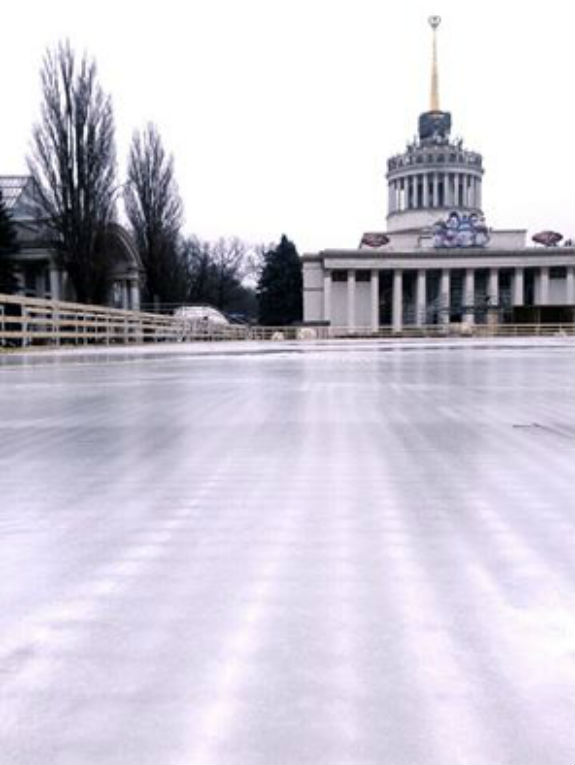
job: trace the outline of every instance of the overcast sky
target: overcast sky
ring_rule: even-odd
[[[102,87],[112,94],[116,118],[120,179],[131,132],[151,120],[157,123],[168,149],[174,152],[177,178],[186,209],[186,230],[207,238],[233,234],[254,242],[271,242],[285,232],[302,251],[358,245],[362,231],[385,229],[387,195],[385,177],[386,157],[402,150],[416,131],[418,114],[428,108],[431,39],[427,16],[439,13],[440,107],[452,112],[454,134],[462,136],[466,146],[483,153],[485,169],[483,199],[488,225],[505,228],[551,229],[574,235],[575,107],[572,84],[574,3],[549,0],[544,3],[391,0],[185,0],[97,0],[31,0],[9,3],[3,8],[0,65],[2,88],[0,174],[23,174],[32,123],[37,119],[40,100],[38,73],[44,49],[67,36],[78,50],[86,49],[97,59]]]

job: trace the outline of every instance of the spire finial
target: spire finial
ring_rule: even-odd
[[[437,63],[437,50],[436,31],[441,21],[441,17],[437,15],[433,15],[428,18],[428,21],[433,31],[432,58],[431,88],[430,97],[430,111],[440,111],[439,102],[438,72]]]

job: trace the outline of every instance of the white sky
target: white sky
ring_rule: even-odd
[[[24,173],[31,128],[40,108],[39,68],[44,48],[67,36],[79,52],[84,48],[97,59],[102,86],[112,94],[116,118],[121,182],[131,131],[151,119],[158,124],[166,145],[175,155],[176,173],[186,210],[186,230],[207,238],[234,234],[251,241],[270,242],[286,232],[302,252],[328,247],[355,247],[363,231],[384,230],[387,199],[385,173],[387,156],[402,151],[416,130],[418,114],[428,108],[430,35],[426,19],[432,12],[442,15],[439,42],[441,107],[452,112],[454,135],[461,135],[467,147],[483,153],[485,168],[483,199],[488,225],[502,228],[555,229],[567,236],[574,234],[575,112],[571,72],[575,3],[550,0],[544,3],[392,0],[159,0],[49,0],[8,3],[3,10],[0,61],[2,76],[2,139],[0,143],[0,174]]]

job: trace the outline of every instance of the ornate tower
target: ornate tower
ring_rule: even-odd
[[[429,226],[452,210],[468,213],[481,211],[481,189],[483,170],[481,154],[464,149],[461,140],[450,139],[451,113],[440,110],[439,101],[439,84],[437,58],[437,30],[441,20],[439,16],[432,16],[428,19],[433,34],[430,103],[429,111],[422,113],[419,118],[417,138],[408,145],[404,153],[391,157],[387,162],[388,204],[387,227],[389,232],[417,229]]]

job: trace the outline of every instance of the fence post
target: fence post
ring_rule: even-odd
[[[23,347],[27,347],[29,343],[28,340],[28,310],[26,306],[22,303],[21,308],[22,313],[21,318],[22,345]]]
[[[52,331],[53,341],[56,346],[60,346],[60,328],[59,323],[60,315],[57,309],[57,305],[56,301],[52,301],[51,310],[52,327]]]

